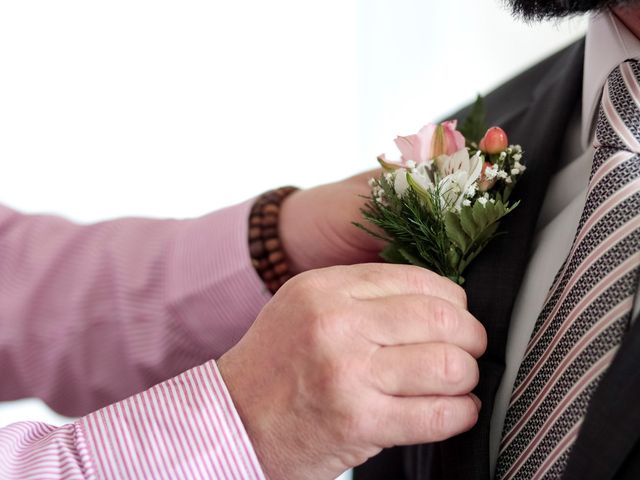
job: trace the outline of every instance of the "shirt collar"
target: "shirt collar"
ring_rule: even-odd
[[[628,59],[640,59],[640,40],[624,26],[611,11],[607,10],[591,18],[589,22],[586,39],[583,85],[582,114],[582,144],[585,149],[589,148],[592,143],[596,119],[604,85],[609,74],[616,66]]]

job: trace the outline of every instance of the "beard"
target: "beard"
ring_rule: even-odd
[[[640,5],[640,2],[632,0],[506,0],[506,2],[512,9],[515,15],[523,18],[527,20],[541,20],[567,17],[589,12],[596,12],[604,10],[608,8],[633,4]]]

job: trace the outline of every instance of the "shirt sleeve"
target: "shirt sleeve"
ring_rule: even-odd
[[[79,416],[130,396],[205,361],[218,358],[242,337],[270,296],[252,266],[247,245],[249,211],[251,201],[195,219],[184,220],[122,219],[90,225],[79,225],[54,216],[25,215],[0,206],[0,401],[38,396],[61,414]]]
[[[214,361],[210,361],[146,391],[81,418],[72,424],[56,427],[38,423],[24,422],[10,425],[0,430],[0,478],[9,480],[30,478],[103,479],[121,479],[125,478],[160,479],[188,478],[193,479],[250,480],[266,478]]]

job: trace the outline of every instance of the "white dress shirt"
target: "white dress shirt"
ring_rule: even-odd
[[[542,208],[533,245],[533,251],[513,311],[506,349],[506,369],[496,396],[490,431],[491,474],[493,478],[506,412],[517,373],[537,318],[543,306],[546,296],[555,276],[569,252],[586,199],[586,190],[594,154],[593,143],[595,124],[605,81],[611,71],[626,59],[640,58],[640,41],[610,11],[596,15],[590,21],[587,32],[584,69],[582,107],[576,111],[570,125],[561,158],[562,166],[551,181]],[[640,311],[640,295],[637,294],[633,317],[637,316]]]

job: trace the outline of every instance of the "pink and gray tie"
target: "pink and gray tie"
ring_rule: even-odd
[[[593,393],[612,361],[629,327],[640,275],[640,64],[636,61],[626,61],[610,74],[605,86],[596,129],[596,149],[586,202],[570,254],[558,273],[536,323],[516,379],[505,421],[496,471],[496,479],[561,478]]]

